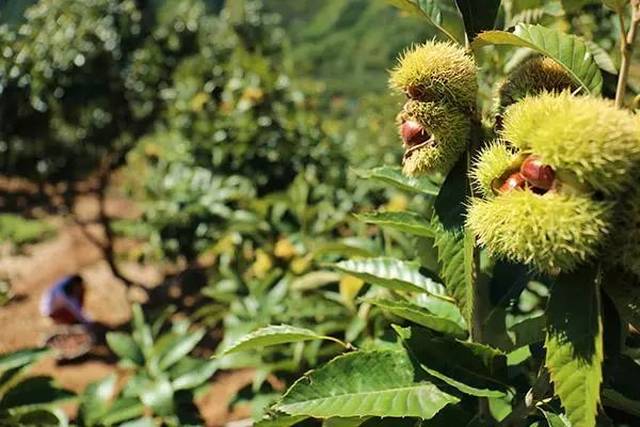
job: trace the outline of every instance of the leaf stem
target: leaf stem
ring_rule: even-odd
[[[629,72],[633,47],[637,33],[638,27],[640,24],[640,0],[631,0],[632,9],[631,20],[628,31],[625,35],[624,9],[617,11],[619,17],[621,29],[620,28],[621,36],[620,45],[621,53],[621,63],[616,92],[615,104],[617,108],[622,108],[624,104],[624,100]]]

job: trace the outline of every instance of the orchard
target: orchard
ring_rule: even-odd
[[[640,2],[636,0],[181,0],[10,0],[0,7],[0,323],[0,426],[215,426],[640,427],[640,36]]]

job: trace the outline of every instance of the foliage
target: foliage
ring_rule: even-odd
[[[48,353],[45,349],[30,348],[0,355],[0,425],[5,426],[38,425],[65,426],[68,422],[66,416],[57,406],[60,402],[71,399],[75,396],[70,392],[57,386],[51,377],[43,376],[37,376],[25,377],[26,371],[36,362]]]
[[[54,229],[52,225],[42,220],[32,219],[27,219],[14,214],[2,214],[0,217],[0,242],[9,242],[18,247],[23,245],[37,242],[51,237],[54,233]]]
[[[187,320],[177,321],[166,327],[165,320],[170,311],[159,317],[153,322],[146,323],[140,306],[134,305],[130,333],[118,332],[108,332],[106,338],[110,349],[118,356],[120,364],[129,371],[126,383],[121,389],[117,388],[117,378],[114,374],[88,386],[80,398],[79,424],[83,426],[118,425],[126,421],[142,418],[151,414],[165,425],[187,425],[201,422],[198,411],[193,401],[197,389],[205,384],[218,368],[218,361],[191,356],[194,349],[204,336],[204,330],[191,327]]]
[[[536,2],[458,2],[458,22],[464,26],[481,74],[492,76],[481,84],[478,108],[464,111],[472,129],[464,153],[458,153],[458,162],[443,178],[431,164],[404,177],[388,169],[357,172],[362,177],[392,185],[414,195],[413,211],[367,213],[358,217],[388,233],[409,234],[415,251],[396,252],[391,246],[381,253],[335,262],[335,270],[361,280],[356,289],[368,289],[354,303],[364,322],[375,327],[372,334],[346,337],[351,349],[312,370],[295,382],[273,405],[259,425],[303,425],[307,418],[322,419],[324,424],[383,425],[391,417],[391,425],[401,425],[394,417],[406,417],[411,425],[490,425],[509,426],[571,425],[581,427],[633,425],[639,421],[632,390],[615,377],[622,363],[630,362],[629,373],[637,368],[637,361],[619,361],[620,354],[637,355],[636,342],[624,339],[628,323],[637,322],[637,296],[627,291],[638,284],[631,274],[617,274],[607,268],[609,232],[629,221],[612,222],[611,212],[628,207],[629,183],[640,170],[637,155],[637,120],[627,112],[618,110],[598,96],[610,93],[599,68],[611,69],[591,40],[559,30],[562,23],[582,35],[584,28],[579,23],[585,3],[561,2],[558,13],[546,8],[539,14],[540,25],[521,24],[503,31],[496,28],[527,16],[526,9],[542,6]],[[496,92],[511,69],[522,72],[516,65],[528,59],[523,47],[541,54],[556,65],[548,72],[557,74],[559,66],[583,93],[540,94],[545,72],[531,74],[531,87],[515,90],[503,123],[495,117],[495,100],[486,95]],[[406,105],[422,101],[427,112],[458,103],[449,100],[460,92],[455,83],[449,92],[425,103],[421,92],[397,77],[405,66],[410,77],[431,67],[433,60],[421,67],[402,59],[393,74],[409,98]],[[408,1],[391,2],[435,25],[444,25],[438,7],[448,2]],[[276,346],[292,345],[303,336],[282,333],[273,342]],[[445,70],[443,81],[437,72],[424,78],[428,87],[449,79],[454,70]],[[412,150],[412,133],[401,131],[405,150]],[[522,120],[529,106],[551,102]],[[548,111],[565,102],[573,106],[546,116]],[[477,211],[482,207],[508,203],[504,209]],[[439,28],[442,39],[456,40],[446,28]],[[599,4],[597,14],[613,17]],[[577,126],[574,121],[587,116],[592,118]],[[399,116],[401,126],[414,118]],[[492,142],[500,130],[504,141]],[[255,335],[248,335],[237,342],[251,341]],[[629,10],[614,4],[621,15]],[[305,330],[305,340],[315,335]],[[620,149],[622,158],[611,154]]]

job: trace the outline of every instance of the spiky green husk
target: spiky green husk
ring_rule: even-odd
[[[594,255],[609,232],[610,205],[603,202],[596,202],[586,197],[553,193],[537,195],[529,191],[516,190],[490,200],[473,199],[467,215],[467,224],[476,236],[480,244],[486,247],[493,255],[529,265],[537,271],[552,274],[570,271]]]
[[[513,164],[518,156],[516,152],[503,141],[498,140],[492,142],[481,150],[474,162],[474,165],[470,172],[470,176],[475,190],[479,192],[483,197],[490,198],[494,197],[493,185],[495,180],[503,176],[511,169],[517,170]]]
[[[633,115],[626,110],[616,109],[612,102],[603,99],[591,97],[576,97],[567,92],[557,94],[547,93],[534,97],[528,97],[509,107],[505,113],[502,136],[520,150],[532,152],[541,157],[542,161],[558,171],[568,171],[575,175],[580,183],[586,183],[594,189],[609,194],[622,191],[632,180],[631,169],[640,162],[640,134]]]
[[[433,137],[429,144],[415,151],[403,161],[403,171],[406,175],[413,176],[436,172],[447,173],[455,163],[467,146],[470,129],[470,124],[467,116],[456,109],[443,104],[432,102],[408,101],[400,115],[400,120],[413,119],[419,122]]]
[[[502,112],[506,107],[522,99],[528,95],[536,95],[545,92],[560,92],[566,89],[573,91],[579,87],[565,69],[552,59],[544,56],[537,56],[527,60],[513,70],[501,86],[499,90],[499,101],[498,112]]]
[[[478,88],[476,77],[476,66],[473,58],[460,47],[451,43],[429,41],[423,44],[415,46],[405,51],[399,59],[398,64],[391,72],[390,81],[390,87],[406,94],[410,88],[418,89],[421,101],[444,101],[465,109],[470,109],[475,105]]]
[[[620,203],[615,216],[616,222],[608,254],[608,263],[615,267],[620,267],[640,278],[640,188],[634,188],[632,193]]]

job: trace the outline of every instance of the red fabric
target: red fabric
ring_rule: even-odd
[[[64,307],[55,309],[50,315],[50,318],[56,323],[61,324],[65,324],[69,325],[78,323],[78,320],[74,314],[69,310]]]

